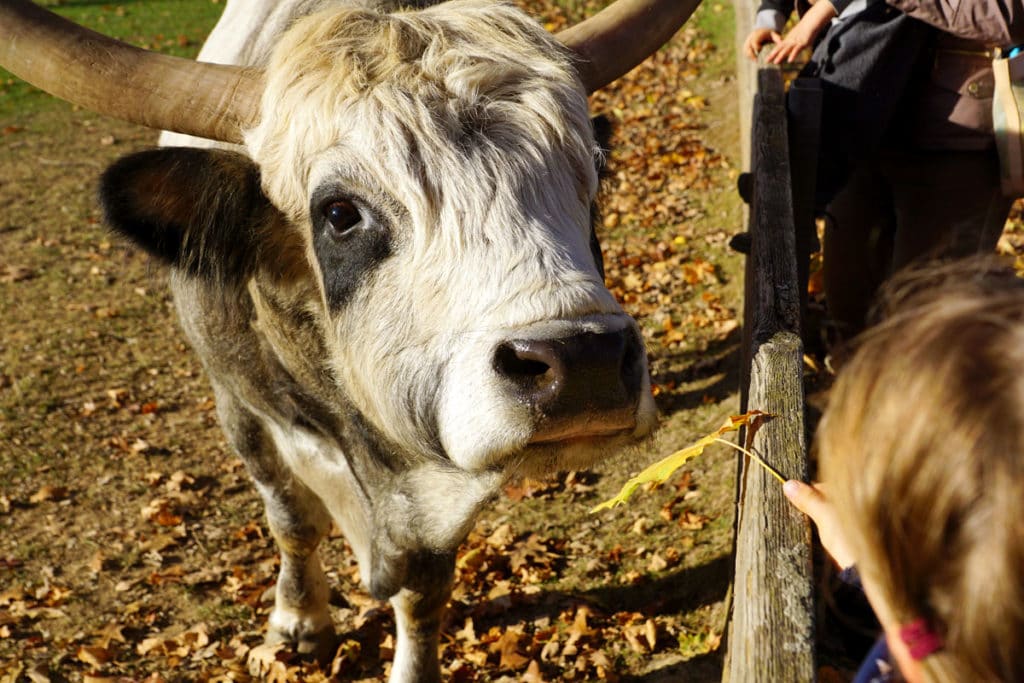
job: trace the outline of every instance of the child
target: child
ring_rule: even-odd
[[[902,279],[889,289],[887,319],[861,337],[856,352],[838,378],[817,436],[821,475],[827,486],[788,482],[783,489],[792,503],[815,520],[823,546],[844,569],[855,564],[865,591],[885,632],[885,640],[898,668],[908,681],[1024,681],[1024,500],[1024,282],[1011,272],[970,262]]]

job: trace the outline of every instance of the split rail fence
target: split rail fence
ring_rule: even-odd
[[[737,241],[737,248],[747,253],[743,353],[741,379],[741,410],[759,410],[775,416],[746,437],[747,444],[785,477],[806,480],[808,473],[801,331],[801,312],[805,304],[808,254],[815,239],[812,212],[814,160],[817,152],[810,125],[794,126],[794,130],[809,131],[810,142],[789,139],[785,87],[780,69],[762,62],[754,63],[738,55],[743,157],[750,160],[750,172],[741,176],[740,191],[749,206],[747,230]],[[779,482],[761,467],[741,455],[738,478],[733,603],[723,680],[729,682],[803,683],[816,679],[814,624],[815,615],[810,523],[786,501]],[[791,87],[790,116],[816,121],[821,92],[798,80]],[[735,0],[738,44],[748,33],[757,9],[749,0]]]

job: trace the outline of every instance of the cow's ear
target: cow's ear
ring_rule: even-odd
[[[108,225],[152,255],[189,274],[213,279],[226,284],[244,281],[255,269],[260,252],[261,234],[284,218],[261,191],[259,168],[248,158],[235,152],[181,147],[170,147],[150,150],[123,157],[106,170],[100,181],[100,196]]]
[[[610,144],[611,138],[614,132],[614,127],[610,118],[604,114],[597,114],[590,119],[594,130],[595,140],[602,151],[607,153],[610,149]]]
[[[607,158],[610,153],[611,138],[613,133],[613,124],[607,116],[601,114],[591,118],[595,139],[601,154],[597,161],[597,170],[599,177],[602,181],[610,175],[607,170]],[[591,224],[590,249],[600,276],[604,280],[605,272],[602,249],[597,233],[597,223],[600,216],[596,205],[591,207]]]
[[[602,178],[607,174],[607,157],[610,153],[611,149],[611,138],[614,132],[613,123],[605,114],[600,114],[591,118],[596,143],[601,152],[600,162],[597,169]]]

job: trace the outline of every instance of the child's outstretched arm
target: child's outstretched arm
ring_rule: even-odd
[[[826,495],[826,488],[824,484],[807,485],[794,479],[784,483],[783,492],[795,507],[810,517],[815,524],[823,547],[840,567],[845,569],[855,564],[855,558],[849,548],[848,542],[840,526],[834,505],[829,500]],[[829,4],[824,1],[818,4]]]
[[[828,26],[830,22],[837,14],[836,7],[828,0],[817,0],[800,20],[772,50],[766,59],[769,63],[780,64],[785,61],[792,62],[796,59],[802,50],[812,47],[817,36]]]

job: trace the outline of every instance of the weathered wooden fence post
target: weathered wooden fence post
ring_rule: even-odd
[[[751,447],[786,477],[807,480],[807,465],[802,376],[801,301],[784,88],[779,69],[762,65],[756,72],[757,93],[753,98],[753,125],[750,139],[752,178],[750,191],[749,244],[746,277],[743,410],[758,409],[776,416],[752,435]],[[780,483],[756,464],[744,459],[739,475],[733,611],[724,679],[733,683],[752,681],[799,683],[815,679],[813,579],[809,521],[784,499]],[[754,9],[737,0],[737,15],[744,11],[752,18]]]

